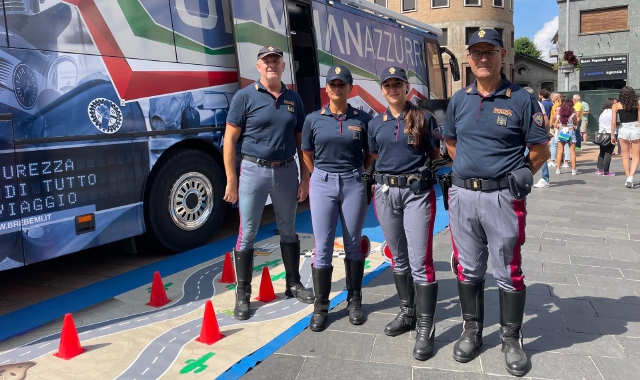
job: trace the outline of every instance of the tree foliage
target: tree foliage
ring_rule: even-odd
[[[538,59],[541,57],[542,53],[536,46],[530,38],[525,36],[518,38],[514,41],[514,48],[516,54],[520,53],[528,55]]]

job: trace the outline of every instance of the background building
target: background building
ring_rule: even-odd
[[[547,62],[525,54],[516,54],[514,60],[515,74],[513,82],[523,87],[529,86],[533,88],[536,92],[542,88],[546,89],[550,92],[556,91],[557,72],[553,68],[553,64]]]
[[[559,26],[557,46],[559,59],[563,56],[564,50],[572,50],[580,60],[581,69],[568,74],[569,86],[566,81],[567,75],[558,69],[558,88],[563,91],[618,89],[625,85],[639,89],[640,83],[640,0],[569,0],[569,49],[567,49],[567,33],[566,28],[567,6],[566,0],[557,0],[559,8]]]
[[[460,62],[461,80],[457,82],[452,82],[450,72],[447,67],[447,87],[450,94],[472,83],[475,79],[471,71],[466,55],[466,51],[469,38],[476,31],[480,29],[495,29],[502,34],[507,54],[503,67],[503,71],[512,81],[515,75],[514,64],[514,31],[513,18],[514,0],[368,0],[377,4],[440,28],[444,31],[440,39],[440,45],[448,47],[456,56]],[[443,57],[446,68],[448,65],[448,58],[445,53]]]

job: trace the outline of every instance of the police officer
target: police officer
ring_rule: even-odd
[[[282,259],[286,272],[286,296],[295,297],[301,302],[312,304],[314,297],[300,282],[299,266],[300,256],[300,244],[295,233],[295,222],[297,203],[307,198],[309,174],[301,162],[301,179],[298,183],[298,169],[294,161],[296,152],[301,158],[300,149],[301,134],[305,115],[301,98],[280,81],[285,67],[282,50],[272,45],[259,49],[256,67],[260,74],[260,80],[238,91],[233,98],[227,116],[223,150],[227,182],[224,199],[230,203],[239,202],[240,225],[238,239],[233,253],[237,280],[234,318],[241,320],[248,319],[254,252],[254,243],[267,197],[271,196],[279,232]],[[242,155],[239,179],[236,173],[236,143]]]
[[[452,268],[457,275],[459,296],[464,324],[463,334],[455,345],[453,355],[456,360],[463,363],[472,360],[482,343],[484,288],[484,279],[489,255],[499,288],[500,310],[500,333],[507,371],[512,375],[523,376],[527,369],[527,357],[523,350],[521,329],[526,296],[523,273],[521,269],[521,246],[525,240],[526,197],[533,181],[532,172],[536,172],[549,157],[548,137],[544,124],[544,118],[537,101],[524,89],[511,83],[500,71],[506,55],[500,34],[492,29],[481,29],[471,36],[467,54],[476,83],[454,94],[448,107],[444,131],[448,153],[453,160],[452,173],[452,186],[449,191],[450,230],[453,246]],[[528,146],[530,151],[526,158],[523,153]]]
[[[364,267],[365,252],[361,252],[361,234],[367,211],[367,204],[365,190],[361,176],[365,167],[371,165],[372,159],[368,151],[367,130],[371,116],[354,108],[347,101],[353,87],[352,73],[345,67],[340,65],[329,68],[326,78],[326,90],[330,103],[321,109],[308,115],[304,124],[302,138],[302,147],[306,168],[312,172],[309,193],[312,223],[315,240],[315,256],[312,268],[312,274],[315,297],[314,311],[310,323],[310,330],[315,331],[324,331],[329,305],[329,296],[331,289],[333,247],[338,216],[342,222],[345,257],[345,264],[349,318],[350,323],[357,325],[364,324],[364,316],[361,307],[362,294],[361,292]]]
[[[393,66],[384,70],[380,78],[382,93],[388,103],[388,109],[374,118],[369,124],[369,148],[376,161],[376,168],[374,196],[374,207],[384,235],[394,260],[393,277],[400,301],[400,311],[395,319],[385,326],[385,333],[393,337],[414,328],[417,318],[416,341],[412,356],[419,360],[427,360],[433,353],[435,326],[434,319],[438,287],[433,266],[432,239],[436,209],[436,198],[430,173],[427,168],[429,160],[439,158],[439,141],[433,132],[438,129],[435,117],[429,112],[414,105],[405,98],[410,90],[405,70]]]

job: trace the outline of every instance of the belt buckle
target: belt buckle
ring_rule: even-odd
[[[470,179],[471,186],[473,190],[481,190],[482,188],[482,186],[481,179],[475,178],[471,178],[473,179]]]
[[[398,186],[398,176],[390,175],[389,176],[389,185],[392,186]]]

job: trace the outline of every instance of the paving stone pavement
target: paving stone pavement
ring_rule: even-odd
[[[551,188],[535,189],[528,199],[527,240],[523,248],[523,268],[528,292],[523,333],[525,349],[530,360],[530,369],[524,379],[640,379],[640,181],[634,189],[625,188],[620,156],[611,163],[617,177],[607,178],[595,174],[595,161],[578,160],[579,175],[558,174],[551,168]],[[492,379],[508,377],[500,350],[498,297],[496,283],[489,268],[486,280],[484,345],[478,358],[466,364],[457,363],[452,357],[452,347],[462,331],[455,279],[448,264],[451,252],[449,232],[444,230],[434,238],[434,257],[439,284],[439,300],[436,315],[436,353],[429,360],[422,362],[412,359],[414,333],[390,338],[383,333],[384,325],[396,315],[398,302],[390,270],[386,270],[364,288],[364,308],[368,318],[363,326],[350,326],[344,303],[337,306],[330,314],[327,331],[317,334],[307,329],[245,375],[242,379],[324,379],[415,379]],[[583,150],[582,157],[593,157],[593,146]]]

